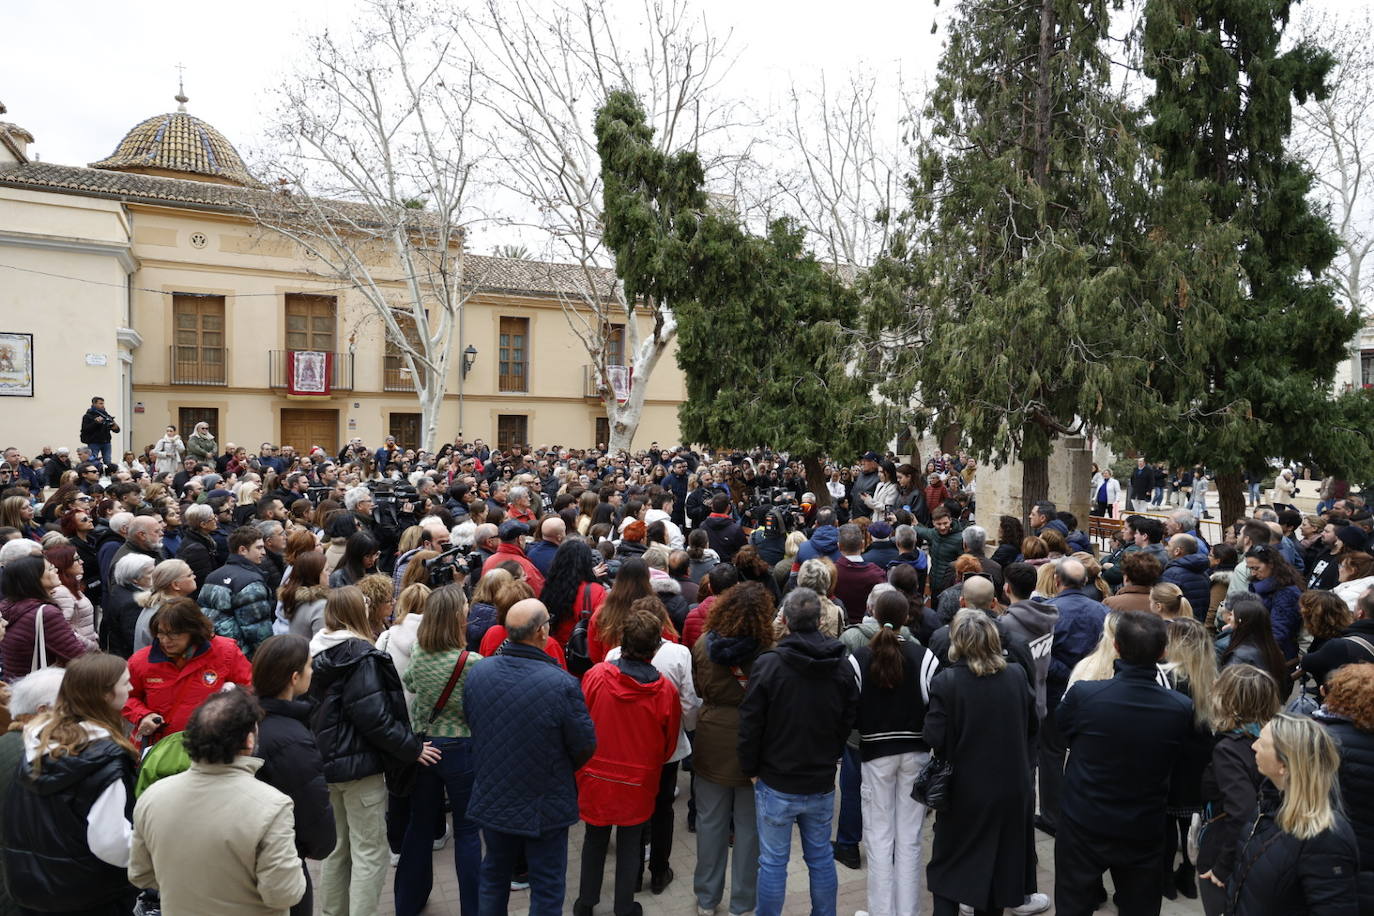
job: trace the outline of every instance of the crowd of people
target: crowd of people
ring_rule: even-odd
[[[1262,507],[1209,544],[1188,508],[1126,518],[1115,544],[1093,544],[1072,514],[1044,502],[987,530],[974,516],[975,466],[963,455],[941,455],[917,469],[873,452],[825,467],[825,499],[816,499],[800,462],[764,449],[723,453],[657,446],[635,455],[559,447],[497,449],[459,438],[434,453],[352,440],[342,450],[220,447],[203,424],[183,441],[174,427],[142,456],[52,452],[52,468],[7,449],[0,493],[0,660],[11,730],[0,738],[0,911],[90,913],[313,913],[375,913],[390,867],[396,913],[421,913],[432,895],[434,851],[451,844],[461,913],[504,914],[514,893],[526,894],[531,914],[590,913],[605,899],[619,916],[642,912],[638,897],[690,880],[698,914],[783,913],[794,826],[805,862],[811,913],[837,911],[837,866],[867,870],[867,914],[993,913],[1087,915],[1106,900],[1109,871],[1119,913],[1158,914],[1163,897],[1199,897],[1207,914],[1374,913],[1374,521],[1358,496],[1344,496],[1313,516]],[[1037,887],[1036,830],[1054,838],[1054,888]],[[696,836],[692,875],[675,875],[669,853],[682,826]],[[568,888],[569,831],[581,824],[581,857]]]

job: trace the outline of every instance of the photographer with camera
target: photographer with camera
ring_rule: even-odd
[[[111,469],[113,465],[112,452],[112,433],[120,433],[120,428],[114,417],[105,410],[105,402],[103,397],[91,397],[91,405],[83,416],[80,429],[80,441],[90,450],[92,461],[99,457],[102,471]]]

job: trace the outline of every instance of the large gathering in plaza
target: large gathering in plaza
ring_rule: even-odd
[[[0,350],[0,916],[502,916],[1034,916],[1374,916],[1374,325],[1363,263],[1374,241],[1364,164],[1374,151],[1374,9],[1367,0],[954,1],[917,10],[859,3],[844,18],[872,25],[858,46],[821,3],[599,0],[302,0],[265,36],[266,0],[247,0],[235,23],[195,10],[155,28],[205,51],[161,80],[177,88],[173,111],[120,84],[127,60],[77,89],[33,79],[34,54],[80,70],[90,55],[50,45],[57,8],[14,11],[15,44],[0,66]],[[124,41],[134,26],[88,0],[61,14]],[[249,74],[231,54],[250,30],[273,65]]]

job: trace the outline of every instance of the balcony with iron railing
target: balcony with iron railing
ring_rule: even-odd
[[[227,384],[226,368],[230,354],[227,348],[194,346],[190,347],[169,346],[168,375],[169,385],[223,386]]]
[[[351,353],[332,353],[330,391],[351,391],[354,386],[354,358]],[[284,389],[289,388],[287,370],[288,363],[287,354],[292,351],[282,350],[271,350],[269,354],[269,387],[275,389]]]
[[[415,391],[416,387],[413,374],[409,368],[405,366],[403,359],[399,357],[387,356],[384,361],[382,390],[389,392],[410,392]]]

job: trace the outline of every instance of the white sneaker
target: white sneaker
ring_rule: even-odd
[[[697,916],[716,916],[717,909],[714,907],[704,907],[697,905],[696,910]]]
[[[393,868],[397,867],[400,857],[398,853],[389,853],[390,866]]]
[[[453,830],[451,821],[445,818],[445,833],[441,838],[434,840],[432,849],[436,851],[443,849],[452,837]]]
[[[1025,903],[1018,907],[1011,908],[1010,912],[1016,916],[1028,916],[1045,912],[1050,908],[1051,902],[1050,898],[1045,893],[1035,893],[1027,896]]]
[[[964,904],[960,904],[960,916],[973,916],[974,910],[971,905]]]
[[[860,910],[855,911],[854,916],[869,916],[868,911]]]

